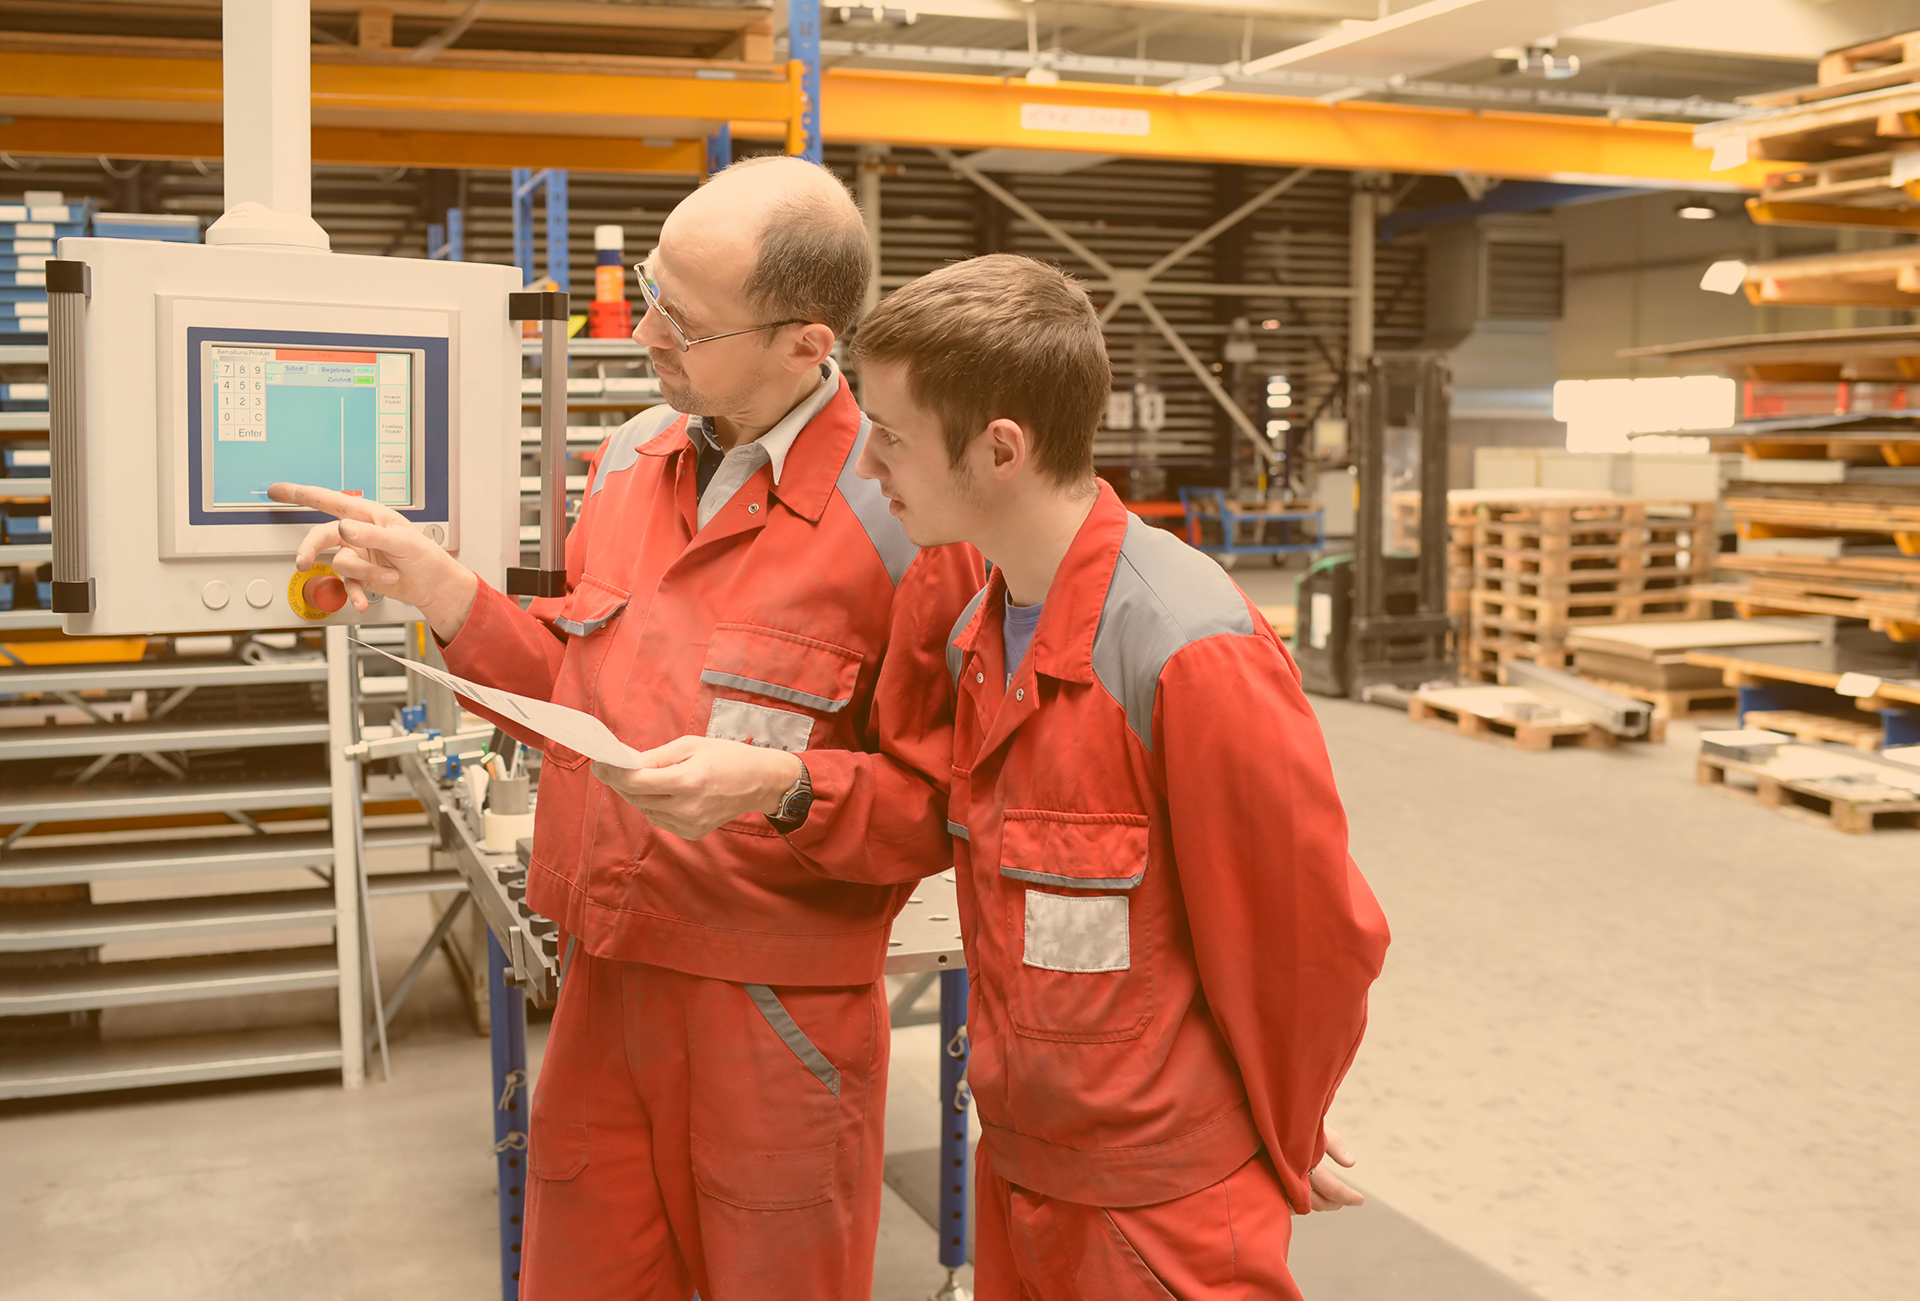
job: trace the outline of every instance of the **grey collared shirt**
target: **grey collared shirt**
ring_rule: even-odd
[[[787,457],[797,436],[825,407],[838,392],[840,372],[836,362],[829,358],[820,368],[821,381],[817,388],[763,435],[753,441],[722,452],[709,426],[709,418],[702,416],[689,421],[689,434],[702,460],[717,455],[721,460],[701,491],[697,508],[696,527],[701,530],[756,472],[762,464],[770,465],[774,485],[779,485]]]

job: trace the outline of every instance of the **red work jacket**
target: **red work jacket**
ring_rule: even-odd
[[[771,985],[868,983],[882,975],[890,924],[916,879],[948,861],[944,787],[951,751],[951,698],[937,683],[945,633],[984,577],[978,556],[964,546],[915,550],[875,484],[853,474],[866,425],[846,385],[795,438],[776,488],[765,464],[702,529],[696,530],[696,457],[682,416],[660,407],[631,420],[608,441],[567,544],[568,596],[535,602],[530,612],[483,582],[470,616],[443,652],[452,671],[500,688],[590,711],[633,747],[645,749],[694,733],[803,751],[816,795],[806,824],[785,837],[755,812],[692,842],[660,830],[593,777],[586,757],[532,735],[520,738],[544,750],[528,901],[599,956],[658,965],[713,978]]]
[[[1321,1156],[1323,1119],[1363,1035],[1367,988],[1380,971],[1389,935],[1380,908],[1348,854],[1347,829],[1320,731],[1281,641],[1214,561],[1132,516],[1105,485],[1053,581],[1027,657],[1005,687],[1003,575],[998,571],[953,628],[947,664],[958,691],[951,809],[971,986],[969,1079],[996,1172],[1014,1184],[1077,1203],[1128,1207],[1166,1201],[1217,1182],[1265,1147],[1297,1212],[1308,1211],[1307,1173]]]

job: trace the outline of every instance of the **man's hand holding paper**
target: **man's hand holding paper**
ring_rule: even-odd
[[[642,754],[640,762],[631,766],[595,762],[593,774],[641,812],[657,827],[687,839],[698,839],[747,812],[773,813],[804,770],[798,755],[736,741],[688,735]]]

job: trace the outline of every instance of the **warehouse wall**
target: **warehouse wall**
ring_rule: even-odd
[[[1578,379],[1671,374],[1664,362],[1618,358],[1621,349],[1761,332],[1835,328],[1839,324],[1871,325],[1910,314],[1857,310],[1850,321],[1832,308],[1757,308],[1740,295],[1723,295],[1699,290],[1700,277],[1712,262],[1725,258],[1756,259],[1833,251],[1837,244],[1834,231],[1753,226],[1734,195],[1713,196],[1711,200],[1726,215],[1711,221],[1685,220],[1674,214],[1685,194],[1665,192],[1562,208],[1553,217],[1565,241],[1567,273],[1566,311],[1553,333],[1559,378]],[[1885,241],[1885,237],[1867,235],[1858,246]]]
[[[1283,170],[1119,158],[1065,175],[1003,175],[1007,188],[1119,267],[1144,267],[1283,174]],[[1339,298],[1220,298],[1166,295],[1157,305],[1258,423],[1265,423],[1267,376],[1284,373],[1292,384],[1294,424],[1305,431],[1315,415],[1338,415],[1347,337],[1347,305]],[[319,166],[314,169],[313,212],[339,252],[424,257],[426,226],[451,205],[465,208],[467,259],[501,263],[512,261],[509,177],[499,170],[446,171]],[[1117,379],[1148,381],[1167,395],[1167,425],[1152,436],[1104,430],[1095,452],[1105,466],[1150,465],[1131,486],[1139,495],[1154,496],[1184,482],[1219,483],[1252,469],[1252,453],[1198,381],[1136,309],[1123,309],[1107,329]],[[1091,276],[1071,254],[923,150],[897,149],[887,161],[901,170],[883,179],[882,284],[888,289],[952,260],[992,251],[1024,252]],[[1320,170],[1162,279],[1338,287],[1347,284],[1350,176]],[[28,186],[96,197],[104,209],[193,213],[210,222],[223,210],[219,162],[116,164],[111,176],[96,161],[45,159],[0,172],[0,194]],[[695,186],[692,178],[574,171],[570,176],[570,268],[574,293],[591,294],[594,225],[621,224],[634,259],[651,247],[667,212]],[[1376,342],[1381,350],[1419,346],[1425,317],[1425,241],[1414,236],[1378,248],[1375,304]],[[1257,361],[1228,363],[1222,352],[1236,315],[1252,322]],[[852,147],[828,147],[825,162],[852,185],[857,167]],[[536,241],[544,246],[544,205],[536,200]]]

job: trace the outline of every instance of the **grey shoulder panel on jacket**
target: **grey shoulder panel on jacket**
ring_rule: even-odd
[[[1148,749],[1152,748],[1151,728],[1159,678],[1165,663],[1184,646],[1217,635],[1252,635],[1257,631],[1240,590],[1213,560],[1136,516],[1130,517],[1096,633],[1091,657],[1096,677],[1125,709],[1131,729]]]
[[[640,447],[658,436],[679,419],[681,414],[664,403],[647,409],[632,418],[614,432],[586,494],[589,498],[601,490],[607,475],[630,468],[637,459]]]
[[[855,472],[855,466],[870,434],[871,423],[864,414],[855,440],[836,481],[836,488],[865,530],[896,588],[918,551],[888,507],[888,503],[877,482],[859,477]]]
[[[957,639],[976,615],[989,589],[984,586],[966,605],[950,631],[945,650],[946,661],[950,676],[956,688],[963,665],[963,655],[957,645]]]

